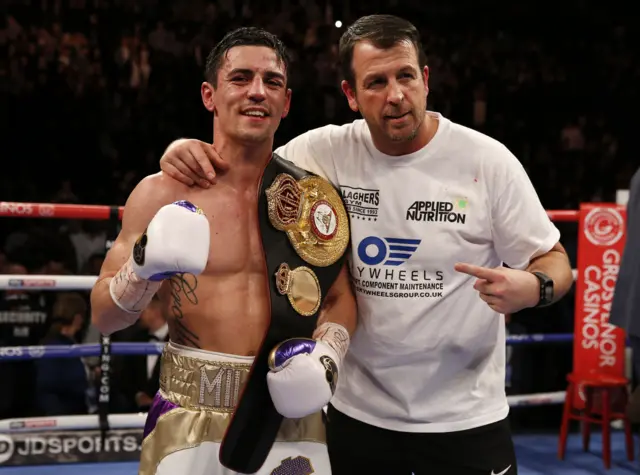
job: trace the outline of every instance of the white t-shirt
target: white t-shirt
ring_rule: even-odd
[[[439,120],[439,129],[429,144],[417,152],[396,158],[378,152],[363,119],[341,126],[330,125],[307,132],[277,149],[276,153],[310,171],[326,177],[341,189],[350,217],[352,247],[349,264],[357,295],[359,322],[343,365],[332,404],[340,411],[363,422],[388,429],[409,432],[449,432],[482,426],[506,418],[509,408],[505,392],[505,318],[491,309],[472,287],[476,279],[453,270],[457,261],[492,268],[504,263],[513,268],[526,269],[530,259],[551,249],[559,241],[560,233],[548,217],[523,167],[505,146],[487,136],[457,124],[436,113],[430,113]]]

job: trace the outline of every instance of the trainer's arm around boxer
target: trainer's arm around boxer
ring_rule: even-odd
[[[356,329],[357,321],[357,310],[355,298],[350,281],[348,269],[345,264],[323,303],[316,330],[311,339],[301,338],[290,339],[276,346],[273,350],[270,364],[271,370],[267,376],[269,389],[274,405],[280,414],[288,418],[300,418],[319,411],[328,404],[335,390],[343,360],[349,346],[351,336]]]
[[[122,222],[122,229],[105,259],[96,283],[91,292],[92,323],[104,334],[110,334],[128,327],[134,323],[162,284],[163,280],[178,272],[200,273],[206,265],[209,248],[209,225],[205,216],[197,212],[196,207],[187,202],[174,203],[182,185],[160,173],[145,178],[134,188],[125,205]]]
[[[183,138],[174,141],[168,146],[160,160],[161,170],[174,179],[188,186],[195,184],[206,189],[215,182],[217,172],[228,170],[230,164],[223,160],[213,144],[194,139]]]

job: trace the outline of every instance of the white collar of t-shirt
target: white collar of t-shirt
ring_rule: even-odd
[[[430,111],[426,111],[432,118],[438,121],[438,128],[430,141],[423,147],[415,152],[409,154],[398,156],[387,155],[378,150],[374,144],[370,131],[366,125],[365,144],[371,155],[377,164],[383,164],[394,167],[411,165],[417,160],[423,160],[437,153],[445,139],[449,128],[450,122],[439,113]]]

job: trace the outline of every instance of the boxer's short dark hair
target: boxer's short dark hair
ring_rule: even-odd
[[[376,14],[362,17],[348,27],[341,37],[339,44],[339,59],[341,71],[344,79],[353,87],[355,83],[355,75],[352,64],[354,47],[358,42],[367,41],[381,49],[389,49],[403,42],[407,41],[413,44],[417,52],[419,65],[422,70],[426,64],[426,57],[422,46],[420,34],[416,27],[410,22],[394,15]]]
[[[241,27],[226,34],[209,53],[207,59],[205,69],[205,79],[216,88],[218,74],[228,51],[234,47],[245,46],[263,46],[272,49],[275,53],[280,62],[284,65],[285,71],[285,76],[288,81],[288,73],[290,62],[290,55],[284,43],[275,35],[265,30],[254,27]]]

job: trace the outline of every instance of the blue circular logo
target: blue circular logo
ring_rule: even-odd
[[[358,247],[358,255],[361,261],[367,265],[374,266],[379,264],[386,258],[387,252],[387,248],[383,240],[374,236],[370,236],[361,241]],[[367,248],[370,246],[376,246],[376,253],[372,256],[367,255]]]

